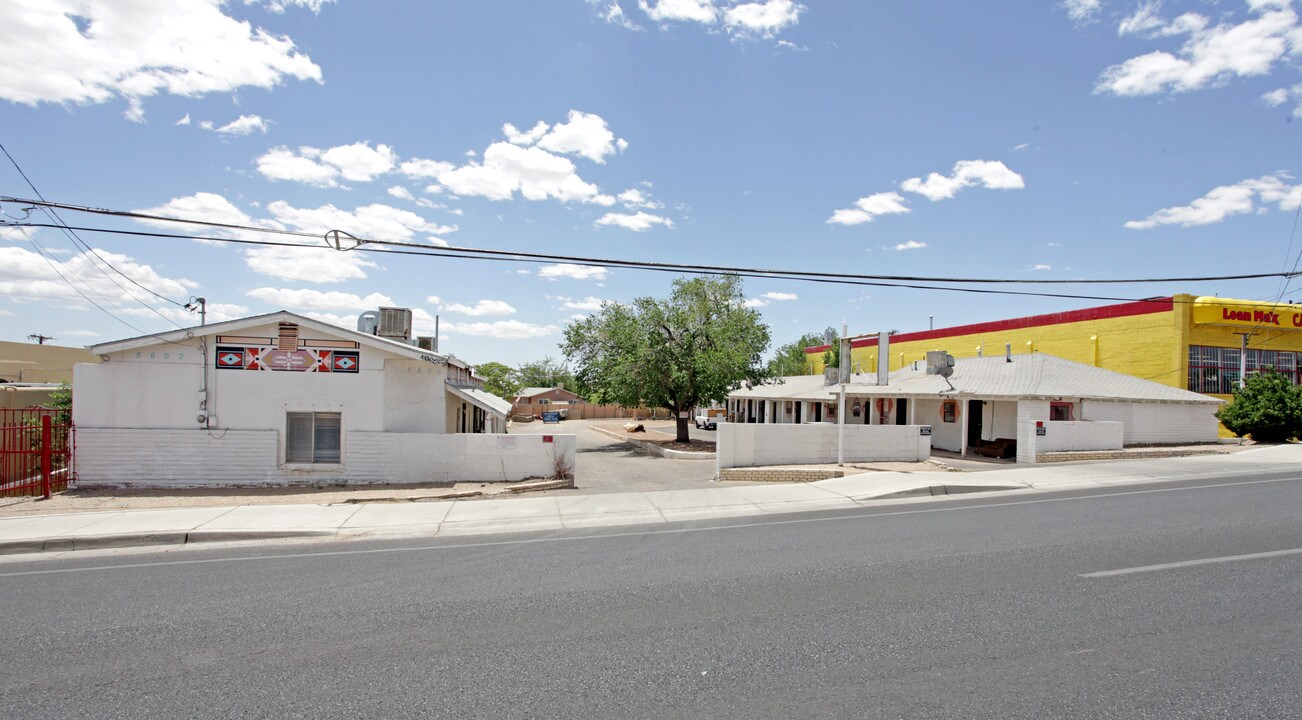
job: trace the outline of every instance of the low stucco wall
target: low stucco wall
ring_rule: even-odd
[[[1123,446],[1124,427],[1122,422],[1054,421],[1043,423],[1047,434],[1036,437],[1036,450],[1038,455],[1048,452],[1110,450],[1120,450]]]
[[[837,461],[838,426],[824,423],[796,424],[743,424],[719,423],[716,450],[718,469],[775,465],[827,463]],[[921,427],[916,425],[845,425],[844,430],[844,460],[848,462],[887,461],[921,461],[930,456],[931,436],[922,434]]]
[[[559,467],[573,476],[575,465],[575,436],[345,432],[343,444],[343,465],[284,465],[278,430],[218,430],[108,429],[79,427],[76,436],[76,470],[80,484],[185,487],[260,485],[420,483],[439,482],[505,482],[557,476]]]

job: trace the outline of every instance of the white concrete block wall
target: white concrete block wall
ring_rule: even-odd
[[[1017,424],[1017,433],[1016,462],[1020,464],[1034,464],[1037,459],[1037,447],[1036,420],[1019,418]]]
[[[1123,423],[1111,421],[1054,421],[1045,423],[1046,435],[1037,438],[1037,453],[1067,451],[1118,450],[1123,447]]]
[[[182,487],[332,483],[502,482],[555,476],[557,459],[573,473],[575,468],[575,436],[551,435],[552,442],[543,442],[544,435],[513,435],[344,432],[342,466],[283,465],[279,431],[230,431],[209,433],[199,430],[78,428],[75,469],[84,484],[143,485]]]
[[[79,481],[84,484],[127,485],[147,485],[185,487],[286,484],[279,469],[279,432],[271,430],[234,430],[210,433],[198,428],[189,430],[98,428],[78,428],[76,433],[75,466]]]
[[[1146,444],[1159,444],[1215,442],[1218,438],[1218,423],[1214,414],[1218,406],[1205,404],[1133,403],[1086,400],[1082,402],[1082,418],[1086,420],[1120,421],[1125,427],[1123,441],[1125,445]]]
[[[773,425],[722,423],[718,427],[716,450],[716,467],[723,468],[792,464],[836,463],[839,426],[824,423]],[[920,461],[930,456],[930,436],[923,436],[919,427],[913,425],[887,426],[846,425],[845,429],[844,458],[846,462],[885,461]]]

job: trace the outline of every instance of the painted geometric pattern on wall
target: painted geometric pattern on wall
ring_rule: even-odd
[[[289,351],[264,347],[226,346],[218,345],[216,355],[216,365],[217,369],[333,373],[358,373],[360,364],[359,351],[302,349]]]

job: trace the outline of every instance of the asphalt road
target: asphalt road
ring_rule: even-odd
[[[1294,718],[1302,716],[1302,478],[1259,477],[996,499],[935,502],[678,526],[486,537],[117,554],[0,562],[0,693],[5,717],[23,718],[810,717],[955,718]]]

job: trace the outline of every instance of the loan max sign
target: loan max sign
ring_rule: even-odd
[[[1302,307],[1299,307],[1299,312],[1281,312],[1276,308],[1259,308],[1239,306],[1203,306],[1195,307],[1194,316],[1195,323],[1260,327],[1302,328]]]

